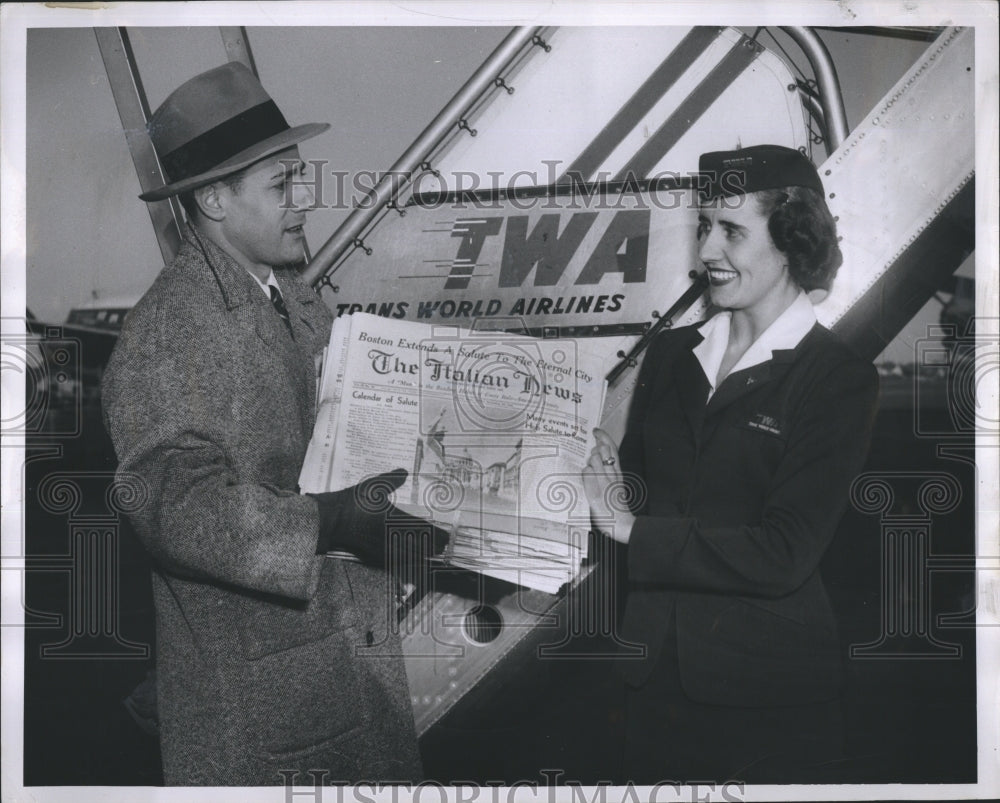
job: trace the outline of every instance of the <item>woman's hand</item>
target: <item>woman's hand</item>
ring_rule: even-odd
[[[587,465],[582,474],[593,523],[596,528],[612,539],[627,544],[635,518],[624,504],[614,504],[615,497],[621,497],[621,493],[616,493],[616,488],[621,488],[623,482],[617,446],[608,434],[600,429],[594,429],[596,444],[590,455]]]

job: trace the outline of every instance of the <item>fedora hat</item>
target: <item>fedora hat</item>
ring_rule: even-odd
[[[240,62],[231,62],[196,76],[177,88],[154,113],[147,124],[147,130],[168,183],[138,196],[145,201],[158,201],[212,182],[243,169],[264,158],[326,131],[331,126],[326,123],[313,123],[290,127],[277,106],[251,71]]]

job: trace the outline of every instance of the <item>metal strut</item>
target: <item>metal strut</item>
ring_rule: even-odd
[[[692,284],[688,288],[674,303],[666,312],[661,315],[654,312],[652,317],[656,318],[656,323],[639,339],[627,354],[620,350],[617,354],[621,361],[607,374],[606,379],[609,386],[613,385],[627,369],[634,368],[638,363],[638,358],[659,332],[672,327],[675,320],[692,306],[705,291],[709,285],[707,272],[692,271],[689,275],[692,280]]]
[[[143,193],[164,185],[163,176],[153,146],[146,131],[146,124],[150,116],[150,109],[127,32],[124,27],[95,27],[93,30],[99,47],[132,160]],[[176,198],[147,203],[147,208],[162,257],[165,263],[169,262],[179,249],[181,240],[180,232],[181,210]]]
[[[493,86],[496,79],[525,46],[532,46],[532,39],[541,32],[542,26],[522,27],[514,28],[459,91],[417,138],[334,233],[318,250],[301,275],[304,281],[314,284],[328,271],[344,250],[351,245],[374,219],[387,202],[394,199],[394,190],[398,189],[398,175],[408,176],[427,160],[428,155],[455,127],[467,114],[470,107],[482,94]]]
[[[162,186],[165,182],[155,151],[146,131],[146,126],[151,114],[135,56],[125,27],[94,27],[94,31],[130,153],[143,193]],[[180,205],[176,198],[146,203],[162,258],[165,263],[170,261],[179,249],[181,241],[180,229],[183,217]],[[219,27],[220,35],[229,61],[237,61],[246,65],[257,76],[257,71],[245,27]]]

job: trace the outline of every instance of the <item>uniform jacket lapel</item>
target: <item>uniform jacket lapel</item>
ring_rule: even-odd
[[[699,437],[705,410],[705,402],[710,385],[692,348],[705,339],[695,326],[687,329],[688,334],[677,346],[676,356],[668,361],[669,369],[658,371],[656,383],[652,391],[652,397],[663,399],[674,395],[681,408],[694,436]]]
[[[800,355],[811,339],[815,336],[816,330],[815,326],[794,349],[774,350],[770,360],[730,374],[725,378],[709,401],[706,410],[706,416],[714,415],[750,393],[782,377]]]
[[[691,429],[696,438],[700,437],[702,426],[706,411],[706,399],[710,385],[700,363],[694,353],[690,349],[685,351],[678,360],[675,371],[676,377],[677,397]]]

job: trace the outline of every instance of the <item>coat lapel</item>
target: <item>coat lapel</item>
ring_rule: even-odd
[[[317,292],[307,285],[295,279],[293,272],[289,270],[275,270],[275,275],[287,307],[294,337],[294,342],[282,331],[282,341],[289,349],[300,352],[291,362],[300,367],[295,377],[299,400],[300,412],[303,418],[311,423],[315,416],[315,399],[317,376],[315,355],[322,354],[322,349],[327,345],[328,333],[323,331],[315,305],[323,303]],[[284,326],[274,314],[283,331]]]
[[[317,293],[301,282],[293,281],[288,270],[276,270],[275,275],[288,311],[295,339],[300,343],[311,343],[319,334],[313,324],[313,316],[310,312],[310,308],[314,303],[322,303]]]
[[[247,271],[208,237],[192,226],[185,231],[185,239],[202,257],[201,261],[218,287],[226,307],[242,321],[251,322],[257,334],[269,349],[281,348],[287,335],[284,325],[268,298]],[[285,286],[279,279],[279,286],[284,290]]]
[[[239,309],[253,302],[252,290],[254,282],[253,278],[224,251],[220,248],[205,234],[200,232],[192,225],[185,229],[185,242],[201,257],[198,261],[208,273],[208,280],[216,283],[227,309],[234,310]]]

